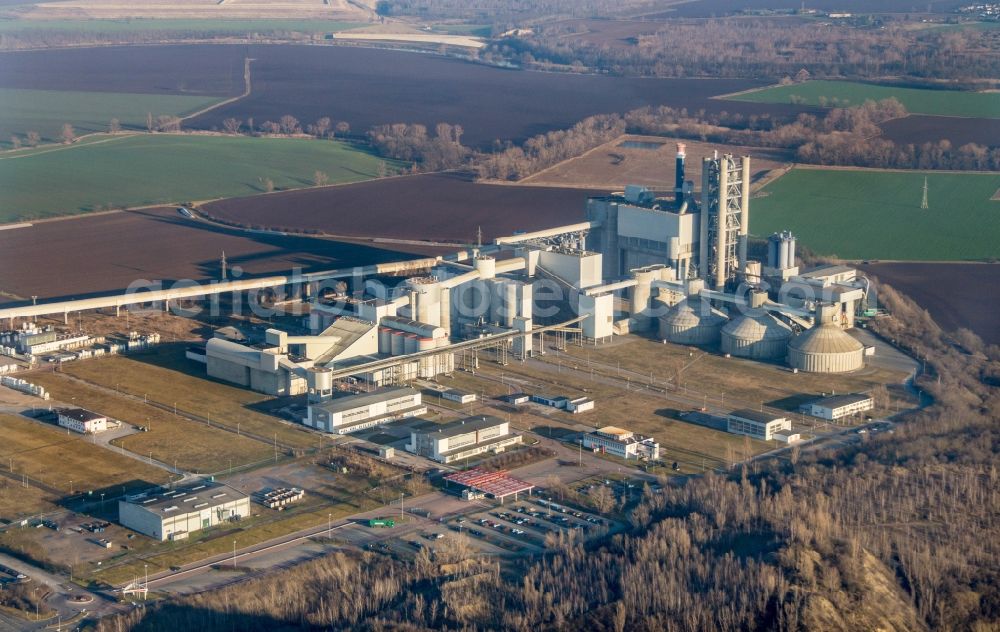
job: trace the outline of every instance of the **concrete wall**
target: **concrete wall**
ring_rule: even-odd
[[[246,387],[251,386],[250,368],[245,366],[208,355],[206,359],[207,373],[209,376]]]

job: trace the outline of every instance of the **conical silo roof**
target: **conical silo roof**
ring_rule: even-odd
[[[762,309],[751,309],[727,324],[722,330],[723,334],[732,338],[752,341],[775,340],[784,340],[792,337],[792,330],[788,325],[780,321]]]
[[[817,354],[830,354],[853,353],[863,350],[865,346],[844,331],[837,324],[827,323],[804,332],[789,342],[789,349],[800,353]]]
[[[688,328],[700,326],[713,326],[720,325],[727,320],[726,315],[719,310],[712,307],[708,300],[695,296],[690,296],[683,299],[668,311],[662,318],[667,324],[680,328]]]

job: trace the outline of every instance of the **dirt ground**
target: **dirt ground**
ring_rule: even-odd
[[[257,0],[148,0],[138,3],[129,3],[118,0],[72,0],[63,2],[40,2],[24,12],[23,16],[29,19],[125,19],[129,18],[162,19],[298,19],[307,18],[353,20],[367,19],[371,13],[345,0],[281,0],[277,2],[266,2]]]
[[[677,142],[686,143],[685,178],[695,182],[696,189],[700,189],[702,158],[711,156],[714,151],[740,156],[747,155],[751,156],[752,182],[759,183],[773,171],[783,167],[793,158],[788,151],[765,148],[711,144],[688,140],[636,135],[623,135],[580,156],[558,164],[522,180],[521,184],[612,190],[622,190],[626,184],[644,185],[656,190],[673,192]]]
[[[31,299],[32,294],[42,298],[66,297],[79,298],[126,288],[135,282],[163,282],[169,284],[178,279],[206,280],[219,278],[221,254],[225,252],[232,279],[238,270],[243,278],[276,273],[291,274],[295,268],[304,272],[400,260],[408,257],[406,246],[377,247],[333,241],[307,236],[252,234],[182,218],[173,207],[76,217],[63,220],[36,223],[30,227],[0,231],[0,303]],[[318,213],[325,209],[313,208]]]

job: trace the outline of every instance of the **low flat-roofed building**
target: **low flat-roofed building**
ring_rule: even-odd
[[[304,421],[305,425],[325,432],[344,434],[369,428],[401,419],[427,413],[427,408],[423,405],[421,393],[413,388],[403,386],[382,387],[370,392],[336,398],[308,405],[307,415]]]
[[[582,442],[582,447],[627,459],[632,458],[639,458],[653,460],[658,459],[660,446],[653,438],[637,435],[631,431],[613,426],[607,426],[583,435]]]
[[[746,435],[753,438],[767,441],[772,440],[774,432],[791,430],[791,422],[783,416],[747,409],[734,411],[727,416],[727,429],[730,433]]]
[[[586,397],[581,397],[575,399],[569,400],[566,405],[566,409],[571,413],[576,414],[595,409],[595,403],[593,399]]]
[[[103,432],[107,430],[108,417],[80,408],[61,409],[57,413],[59,425],[74,431],[85,434],[95,434]]]
[[[569,399],[563,396],[553,396],[545,394],[536,394],[531,396],[531,401],[543,405],[561,409],[565,409],[569,401]]]
[[[477,399],[477,394],[457,389],[449,389],[441,393],[441,396],[445,399],[463,404],[475,402]]]
[[[119,502],[119,521],[121,525],[161,541],[186,538],[191,532],[238,520],[250,514],[250,498],[237,490],[217,482],[202,481],[170,489],[161,488],[129,496]]]
[[[800,411],[806,414],[828,420],[836,420],[865,412],[874,409],[874,401],[871,395],[865,394],[845,394],[831,396],[816,400],[805,404],[800,407]]]
[[[522,436],[510,433],[509,422],[494,416],[474,416],[419,431],[412,431],[410,442],[406,447],[407,451],[444,463],[449,463],[488,452],[501,452],[509,446],[522,442]]]
[[[777,431],[772,434],[773,439],[782,443],[792,444],[801,441],[801,437],[800,433],[789,430],[782,431]]]
[[[530,396],[524,393],[512,393],[514,394],[509,394],[498,396],[497,399],[505,403],[512,405],[519,405],[527,403],[530,401]]]

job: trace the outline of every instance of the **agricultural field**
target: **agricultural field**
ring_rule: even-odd
[[[380,161],[377,156],[342,142],[292,138],[259,138],[240,136],[211,136],[175,134],[137,134],[112,137],[104,143],[92,143],[78,147],[41,148],[30,153],[0,158],[0,187],[4,192],[0,209],[0,221],[15,221],[113,208],[162,204],[265,192],[268,188],[287,189],[313,185],[316,170],[326,175],[329,185],[376,178]]]
[[[992,146],[1000,146],[1000,118],[964,118],[918,115],[912,115],[884,122],[880,126],[885,138],[899,144],[919,144],[947,139],[955,148],[970,143]]]
[[[875,277],[907,295],[928,311],[936,322],[944,329],[951,331],[965,327],[976,333],[988,344],[1000,344],[1000,296],[997,292],[983,289],[1000,287],[1000,264],[967,264],[957,263],[947,264],[907,262],[901,263],[872,263],[859,266],[862,271]]]
[[[185,414],[210,420],[213,425],[222,426],[270,441],[273,435],[280,444],[297,448],[316,447],[324,437],[283,422],[279,418],[254,410],[257,406],[274,398],[250,390],[213,381],[205,377],[205,366],[186,359],[184,343],[159,346],[152,352],[122,356],[115,356],[74,363],[64,368],[65,372],[77,378],[168,406],[174,405]]]
[[[289,17],[304,19],[353,19],[368,18],[371,12],[345,0],[285,0],[277,5],[257,0],[229,0],[223,4],[215,0],[148,0],[138,4],[122,3],[116,0],[75,0],[71,2],[31,2],[19,14],[31,19],[258,19]]]
[[[441,250],[413,245],[369,246],[298,235],[250,233],[185,219],[171,207],[76,217],[40,223],[25,227],[0,231],[0,303],[27,300],[33,295],[43,297],[82,296],[121,290],[137,280],[162,281],[167,285],[179,279],[207,280],[220,278],[220,254],[225,251],[231,275],[239,268],[244,278],[276,273],[289,274],[296,268],[305,272],[400,260],[411,257],[404,253],[437,254]],[[58,267],[50,256],[53,250],[61,253]]]
[[[801,2],[793,0],[693,0],[695,1],[678,3],[669,10],[658,15],[662,17],[691,18],[710,18],[745,12],[773,10],[795,11],[801,8]],[[865,0],[817,0],[808,4],[809,8],[824,12],[833,11],[852,12],[857,14],[880,13],[903,13],[915,11],[915,5],[909,0],[883,0],[876,5]],[[937,13],[950,13],[959,7],[969,3],[962,0],[933,0],[919,5],[919,9]]]
[[[36,481],[65,494],[80,493],[117,485],[163,483],[169,480],[169,474],[161,469],[93,444],[90,439],[57,426],[0,413],[0,424],[6,440],[0,450],[0,463],[15,476],[26,474],[31,481]]]
[[[274,456],[274,449],[272,445],[186,418],[136,400],[117,395],[113,389],[105,389],[72,379],[62,373],[38,373],[30,375],[31,382],[44,386],[56,401],[68,402],[101,413],[125,423],[150,427],[148,431],[113,440],[113,445],[120,449],[151,457],[156,460],[187,471],[209,474],[227,470],[231,461],[233,467],[254,463]]]
[[[825,107],[830,106],[846,107],[859,105],[868,100],[895,98],[901,102],[910,113],[943,116],[993,118],[1000,118],[1000,93],[908,88],[842,81],[817,81],[768,88],[727,96],[732,100],[762,103],[794,103]]]
[[[277,226],[293,229],[317,229],[331,235],[354,237],[371,237],[423,240],[448,240],[460,243],[474,243],[477,228],[482,228],[484,240],[519,230],[527,231],[583,221],[586,198],[604,191],[574,189],[478,184],[459,174],[427,174],[361,183],[348,186],[285,192],[279,194],[222,200],[203,205],[202,210],[212,217],[248,225]],[[365,208],[365,214],[355,213],[357,208]]]
[[[816,253],[851,260],[871,258],[886,260],[965,261],[1000,257],[1000,200],[995,198],[1000,185],[1000,174],[921,172],[902,172],[871,170],[797,168],[761,189],[764,196],[753,199],[750,230],[754,235],[765,236],[776,230],[791,229],[799,238],[799,243]],[[928,209],[921,209],[924,178],[928,181]]]
[[[518,183],[544,186],[577,187],[610,191],[621,191],[626,184],[644,185],[660,191],[669,190],[672,195],[674,183],[673,174],[677,141],[686,143],[686,156],[685,179],[692,180],[700,187],[702,158],[711,156],[714,151],[752,156],[752,179],[755,184],[765,178],[774,170],[783,167],[791,158],[789,152],[770,148],[719,145],[681,139],[629,134],[593,149],[580,156],[560,163],[524,179]]]
[[[71,32],[75,34],[105,35],[156,33],[164,37],[179,36],[222,36],[226,35],[245,36],[249,33],[332,33],[366,26],[365,22],[352,22],[312,19],[188,19],[153,18],[149,19],[122,19],[64,20],[49,19],[43,20],[22,19],[12,20],[0,20],[0,33],[9,34],[55,32]]]
[[[69,122],[77,136],[98,132],[106,132],[112,118],[118,118],[122,129],[145,129],[148,113],[154,118],[161,115],[185,116],[205,108],[222,99],[210,96],[136,94],[122,93],[12,89],[0,89],[0,103],[4,104],[0,112],[0,147],[12,149],[12,134],[25,144],[28,131],[38,132],[43,143],[61,142],[60,136],[63,125]]]

